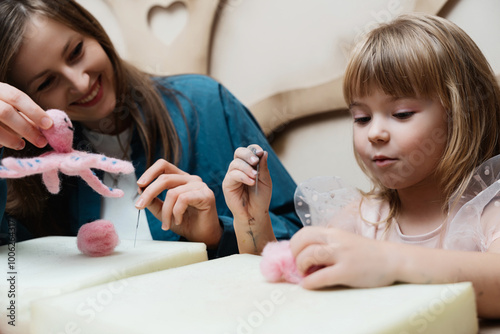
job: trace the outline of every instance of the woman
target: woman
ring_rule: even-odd
[[[0,145],[4,146],[4,156],[35,156],[48,149],[39,128],[49,128],[53,122],[45,116],[43,109],[55,108],[65,110],[75,125],[74,148],[81,150],[92,150],[132,161],[137,171],[131,179],[115,179],[110,175],[104,175],[104,181],[124,189],[140,188],[141,195],[137,198],[130,196],[122,209],[112,209],[115,224],[121,238],[133,238],[129,229],[135,229],[135,216],[126,215],[126,208],[146,209],[147,223],[142,224],[142,237],[158,240],[186,240],[206,243],[212,257],[238,253],[231,215],[225,204],[221,184],[235,148],[257,142],[271,152],[270,147],[253,117],[224,87],[207,77],[190,75],[156,78],[142,72],[120,59],[107,35],[94,17],[74,1],[60,0],[7,0],[0,4],[1,25],[0,30]],[[16,220],[17,241],[44,235],[75,235],[82,224],[108,216],[112,200],[102,199],[78,178],[64,177],[61,193],[52,197],[43,189],[39,176],[14,180],[2,181],[2,233]],[[289,238],[301,225],[294,212],[292,199],[295,184],[272,152],[270,159],[274,171],[273,180],[277,188],[271,204],[271,215],[277,237]]]

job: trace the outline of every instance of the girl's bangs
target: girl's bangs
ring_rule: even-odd
[[[344,81],[344,98],[349,105],[355,97],[363,97],[371,94],[373,89],[380,89],[388,95],[400,97],[430,97],[438,93],[435,89],[439,84],[440,75],[438,58],[435,51],[435,45],[430,45],[428,40],[422,40],[420,36],[409,36],[395,29],[386,29],[382,27],[370,33],[362,44],[355,49],[346,70]]]

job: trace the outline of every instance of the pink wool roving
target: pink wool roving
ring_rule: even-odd
[[[110,255],[118,244],[119,242],[119,238],[115,230],[113,223],[107,220],[100,219],[90,223],[84,224],[79,230],[77,236],[77,248],[84,254],[93,257],[98,257]]]
[[[278,242],[271,242],[266,245],[263,250],[260,265],[261,272],[268,282],[279,282],[284,281],[297,284],[304,278],[297,272],[296,264],[289,245],[289,241],[280,241]]]

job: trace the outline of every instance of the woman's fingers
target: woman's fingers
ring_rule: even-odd
[[[260,158],[259,165],[258,178],[259,176],[259,183],[262,183],[267,186],[270,187],[272,186],[270,175],[268,168],[268,152],[265,151]]]
[[[32,101],[30,97],[21,91],[11,86],[4,83],[0,83],[0,122],[5,131],[0,134],[0,144],[14,149],[18,149],[24,147],[24,141],[20,138],[24,138],[38,147],[42,147],[46,145],[47,141],[41,133],[39,129],[47,129],[51,127],[53,123],[52,119],[36,103]]]
[[[1,123],[0,124],[0,147],[5,147],[3,146],[16,150],[20,150],[24,148],[25,146],[25,142],[19,135],[15,133],[9,128],[5,125]]]
[[[142,193],[137,201],[135,205],[138,210],[143,209],[151,203],[154,198],[155,198],[165,190],[175,188],[181,185],[183,185],[189,182],[201,180],[199,177],[186,174],[182,175],[178,174],[161,174],[150,182],[148,178],[146,178],[147,181],[143,183],[137,183],[144,186],[141,186]],[[145,172],[141,178],[143,178],[146,173]]]
[[[147,186],[161,175],[173,174],[178,175],[190,175],[183,171],[173,164],[163,159],[159,159],[150,167],[143,173],[137,182],[138,185],[141,189]]]
[[[162,228],[166,230],[171,229],[173,224],[177,225],[181,224],[184,218],[184,214],[190,205],[198,210],[208,210],[211,204],[210,202],[213,197],[213,193],[199,177],[184,173],[182,174],[161,174],[144,188],[142,193],[136,204],[136,208],[141,209],[146,207],[159,219],[163,222]],[[156,197],[164,191],[164,190],[168,190],[164,202]],[[157,170],[153,170],[152,175],[156,175]]]
[[[47,129],[51,127],[53,123],[52,119],[47,115],[43,109],[39,106],[26,94],[20,90],[14,87],[4,83],[0,83],[0,100],[7,104],[11,105],[14,109],[20,112],[33,122],[34,125],[42,129]]]
[[[232,187],[237,186],[241,183],[249,186],[253,186],[255,184],[257,173],[258,172],[244,161],[240,159],[234,159],[230,164],[227,175],[228,179],[227,186]]]
[[[162,221],[162,210],[163,204],[164,202],[160,199],[156,197],[155,197],[146,205],[148,209],[158,220]],[[170,221],[166,222],[162,222],[162,228],[167,229],[171,228],[170,227]],[[163,228],[167,225],[165,224],[168,223],[168,228]]]
[[[250,165],[251,166],[255,167],[258,165],[260,158],[265,153],[259,145],[254,144],[244,148],[246,147],[241,147],[235,150],[234,157],[234,159],[240,159],[244,161]]]
[[[262,150],[262,148],[258,145],[254,144],[247,147],[240,147],[235,152],[233,161],[230,165],[228,172],[229,173],[236,169],[241,171],[247,175],[249,179],[254,180],[259,183],[263,183],[269,186],[270,184],[270,179],[267,164],[268,153]],[[240,182],[250,186],[255,186],[256,182],[251,182],[246,178],[242,178]],[[239,176],[239,173],[234,175]]]
[[[2,127],[2,131],[0,133],[0,144],[7,147],[18,150],[24,148],[25,144],[24,140],[21,138],[24,138],[33,144],[38,147],[44,147],[48,142],[40,131],[27,117],[16,110],[11,106],[0,100],[0,123]]]
[[[184,221],[184,216],[189,206],[195,208],[199,211],[207,210],[210,209],[210,199],[213,198],[213,193],[206,185],[202,184],[194,184],[192,185],[188,185],[181,187],[184,189],[179,189],[179,193],[176,197],[172,210],[172,220],[176,225],[180,225]]]
[[[185,211],[189,205],[194,204],[189,202],[190,197],[189,193],[199,191],[203,184],[201,183],[188,183],[181,185],[169,190],[168,191],[161,209],[162,211],[161,215],[161,219],[163,222],[163,229],[170,229],[172,224],[178,225],[181,224],[183,217]],[[174,215],[175,206],[178,205],[178,206]]]

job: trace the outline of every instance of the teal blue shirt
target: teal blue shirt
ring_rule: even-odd
[[[266,139],[258,124],[251,114],[228,90],[211,78],[199,75],[179,75],[154,79],[173,94],[162,93],[163,99],[175,125],[182,147],[182,155],[177,167],[190,174],[200,176],[210,189],[214,192],[219,219],[224,231],[218,249],[210,253],[210,257],[218,257],[238,253],[231,212],[226,206],[221,185],[236,148],[256,143],[269,153],[268,162],[273,184],[273,192],[269,211],[275,235],[279,239],[288,239],[302,226],[294,210],[293,197],[296,185],[276,156]],[[101,196],[95,192],[79,177],[64,177],[62,181],[63,187],[59,198],[64,198],[64,204],[57,207],[68,210],[69,222],[60,222],[70,224],[70,234],[75,236],[82,225],[100,218],[101,206]],[[146,168],[146,157],[137,132],[134,131],[132,142],[132,161],[136,169],[136,176],[140,177]],[[174,232],[161,230],[161,223],[149,211],[145,210],[153,239],[175,241],[184,239]],[[9,235],[8,229],[14,219],[4,214],[6,195],[5,180],[0,180],[0,212],[3,216],[0,232],[0,244],[7,242]],[[90,144],[81,133],[81,126],[75,124],[76,128],[74,146],[78,150],[91,150]],[[17,241],[31,238],[30,233],[22,227],[22,222],[17,222]],[[160,143],[155,157],[162,158]],[[158,197],[164,199],[166,191]]]

